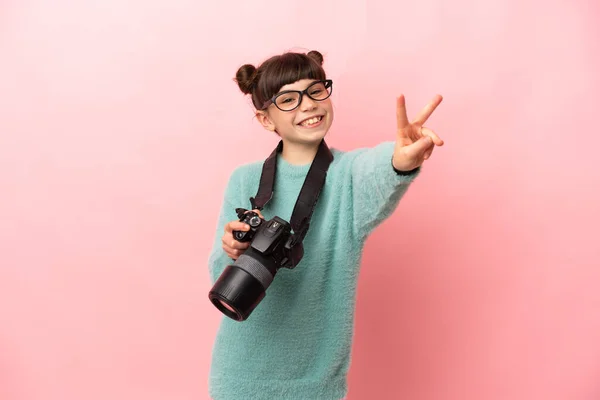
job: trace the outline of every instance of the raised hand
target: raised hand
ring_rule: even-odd
[[[430,103],[423,108],[412,122],[408,121],[404,96],[400,95],[397,99],[397,135],[393,158],[393,166],[400,171],[409,171],[421,166],[423,162],[429,158],[435,146],[442,146],[444,143],[433,131],[425,127],[424,124],[443,99],[441,95],[437,95],[432,99]]]

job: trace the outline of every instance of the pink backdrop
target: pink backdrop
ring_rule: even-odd
[[[326,68],[335,81],[336,120],[328,138],[331,146],[348,150],[395,139],[395,95],[406,94],[410,117],[438,91],[446,99],[428,124],[445,139],[395,213],[368,241],[359,285],[357,319],[349,399],[383,399],[590,400],[600,398],[600,282],[598,241],[600,178],[598,170],[599,6],[591,1],[522,2],[517,0],[388,2],[375,0],[214,2],[186,1],[3,1],[0,5],[0,398],[4,400],[207,399],[207,378],[212,341],[221,315],[206,300],[210,285],[206,263],[226,178],[236,165],[266,157],[278,141],[257,125],[248,102],[231,80],[238,66],[290,49],[319,50],[326,56]]]

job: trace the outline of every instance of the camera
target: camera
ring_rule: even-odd
[[[256,212],[236,207],[236,212],[240,222],[246,222],[250,227],[250,231],[233,231],[233,236],[237,241],[250,243],[248,247],[233,264],[227,265],[209,292],[209,300],[225,315],[237,321],[245,321],[264,297],[278,270],[282,268],[294,269],[300,262],[304,254],[303,240],[309,229],[311,216],[316,206],[321,191],[324,187],[328,168],[334,158],[325,141],[321,140],[319,147],[300,191],[289,222],[276,216],[269,220],[264,220]],[[258,191],[255,197],[250,197],[251,209],[262,210],[273,197],[278,155],[283,149],[282,139],[263,164]]]
[[[240,242],[250,242],[250,246],[239,257],[234,263],[227,265],[209,292],[209,299],[223,314],[237,321],[243,321],[247,319],[266,294],[266,290],[271,284],[278,270],[282,268],[293,268],[303,256],[302,245],[296,246],[290,223],[276,216],[269,220],[263,220],[256,212],[237,207],[236,212],[240,221],[250,225],[250,231],[233,231],[233,237]]]

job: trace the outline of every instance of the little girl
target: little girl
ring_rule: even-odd
[[[385,142],[374,147],[345,152],[331,148],[333,159],[327,172],[327,177],[310,221],[310,227],[303,241],[304,257],[293,270],[283,269],[277,273],[264,298],[246,321],[240,322],[223,317],[214,345],[209,383],[210,393],[214,400],[339,400],[346,396],[353,333],[356,286],[364,243],[370,233],[395,210],[401,198],[420,171],[422,163],[430,157],[435,146],[443,146],[443,141],[423,124],[443,99],[438,94],[411,123],[407,117],[403,95],[397,99],[397,132],[395,141]],[[289,52],[267,59],[258,68],[247,64],[237,70],[236,81],[242,92],[251,96],[257,119],[264,128],[278,135],[284,147],[278,155],[273,198],[264,208],[261,215],[268,219],[278,216],[289,221],[301,187],[314,158],[333,121],[333,109],[330,96],[334,87],[322,67],[323,57],[318,51],[312,51],[307,54]],[[239,257],[250,244],[234,240],[232,230],[248,231],[249,227],[239,221],[235,208],[251,208],[249,198],[257,194],[264,159],[235,168],[227,185],[209,263],[210,276],[213,284],[226,266]]]

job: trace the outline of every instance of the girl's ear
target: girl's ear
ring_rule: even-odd
[[[265,111],[257,111],[256,113],[256,117],[261,124],[264,128],[270,131],[275,131],[275,125],[268,115]]]

